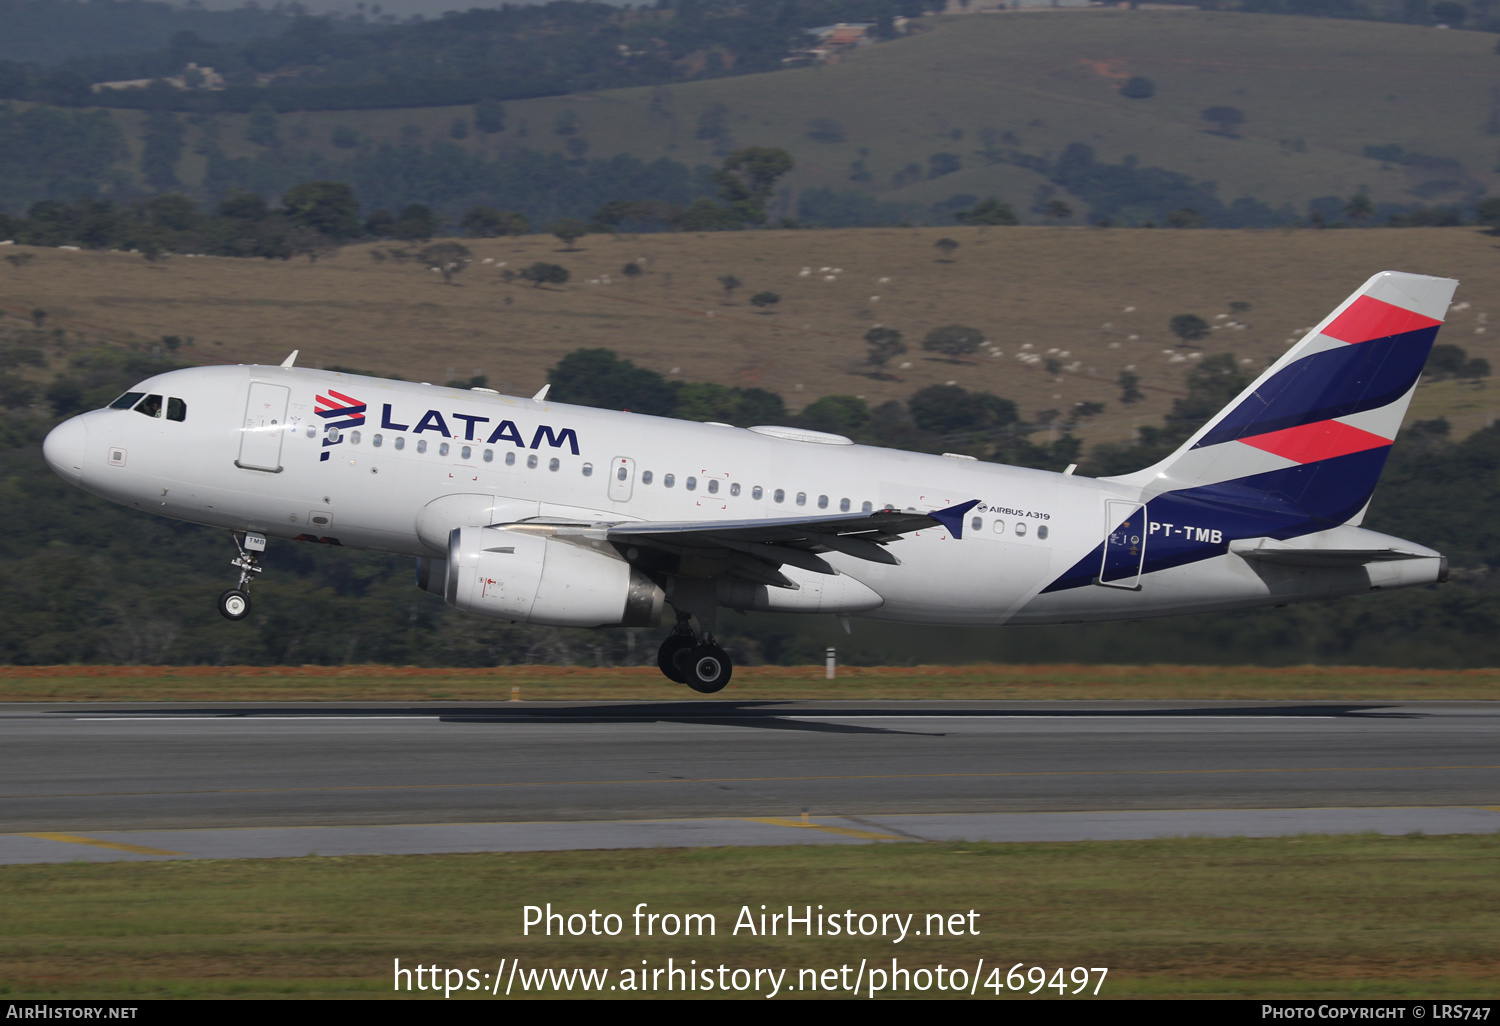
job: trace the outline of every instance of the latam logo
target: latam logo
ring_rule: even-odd
[[[322,444],[324,449],[320,456],[320,461],[328,461],[330,456],[328,448],[342,442],[342,430],[364,425],[367,407],[365,403],[329,388],[327,395],[317,394],[315,413],[326,421],[326,427]]]
[[[462,441],[482,441],[486,444],[509,442],[518,448],[539,449],[544,441],[553,448],[568,447],[572,455],[579,455],[579,441],[575,430],[571,428],[556,429],[548,425],[538,425],[531,435],[529,446],[521,428],[513,421],[506,419],[495,422],[489,417],[458,413],[449,413],[454,422],[463,421]],[[420,435],[425,432],[431,432],[443,438],[459,439],[459,435],[454,433],[442,412],[429,408],[414,426],[393,421],[392,404],[383,404],[381,424],[383,429]]]

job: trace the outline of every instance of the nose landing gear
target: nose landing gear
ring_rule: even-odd
[[[699,693],[710,694],[720,691],[729,683],[732,673],[732,661],[708,631],[699,636],[692,630],[687,613],[680,613],[677,624],[661,646],[658,653],[658,665],[664,675],[675,682],[685,684]]]
[[[243,545],[238,534],[231,532],[239,554],[230,565],[240,570],[239,582],[236,587],[225,591],[219,596],[218,603],[219,612],[227,619],[234,621],[242,620],[249,614],[251,606],[248,591],[249,583],[265,569],[259,564],[257,553],[265,551],[266,540],[263,535],[251,532],[245,533]]]

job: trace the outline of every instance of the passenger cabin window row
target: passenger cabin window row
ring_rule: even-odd
[[[127,392],[110,404],[109,409],[132,410],[149,417],[160,418],[165,414],[165,419],[180,422],[185,421],[187,407],[185,401],[176,397],[164,397],[159,394],[148,394],[140,392]]]

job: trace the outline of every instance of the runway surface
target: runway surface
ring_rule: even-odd
[[[864,702],[601,703],[0,705],[0,862],[391,851],[532,850],[672,844],[879,843],[895,839],[1044,839],[1362,831],[1494,832],[1500,819],[1500,703]]]

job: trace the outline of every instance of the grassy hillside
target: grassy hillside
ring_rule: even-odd
[[[6,247],[6,252],[35,254],[30,263],[0,266],[0,309],[16,319],[46,310],[53,368],[60,368],[75,337],[156,343],[167,334],[194,338],[176,357],[199,363],[278,362],[297,347],[303,366],[344,365],[434,382],[483,373],[493,387],[525,395],[535,391],[561,355],[578,347],[604,346],[675,379],[760,386],[783,394],[793,411],[823,394],[861,394],[872,404],[950,381],[1017,400],[1024,418],[1090,400],[1107,406],[1079,432],[1090,441],[1129,439],[1136,425],[1158,423],[1198,356],[1233,351],[1249,370],[1263,367],[1370,275],[1385,268],[1458,277],[1459,302],[1440,338],[1500,366],[1500,348],[1486,321],[1500,309],[1496,239],[1474,229],[1187,231],[1022,227],[882,229],[585,237],[571,253],[549,235],[473,241],[474,263],[449,286],[420,264],[371,259],[392,246],[356,245],[317,263],[174,257],[153,263],[135,255]],[[1459,436],[1492,422],[1500,402],[1483,382],[1423,384],[1409,419],[1449,415]],[[956,364],[919,351],[919,340],[933,327],[956,322],[980,328],[994,345],[979,356]],[[862,336],[876,322],[902,330],[912,351],[892,363],[888,380],[869,375]],[[1196,349],[1183,348],[1167,329],[1172,316],[1187,312],[1226,326],[1230,302],[1250,303],[1243,329],[1220,327]],[[540,260],[562,263],[574,277],[562,288],[503,282],[503,272]],[[1116,382],[1126,368],[1141,376],[1144,400],[1124,406]],[[765,289],[783,297],[769,312],[758,312],[744,297]],[[1059,358],[1060,374],[1017,358],[1032,354]],[[932,245],[946,235],[960,244],[949,262]],[[728,298],[717,279],[732,274],[745,284]],[[619,272],[638,259],[646,272],[631,282]]]
[[[1117,163],[1128,157],[1215,183],[1224,203],[1245,195],[1304,214],[1308,199],[1367,190],[1378,203],[1455,202],[1499,186],[1500,105],[1493,88],[1500,65],[1489,34],[1380,23],[1202,11],[1032,10],[931,19],[921,35],[859,50],[839,64],[767,74],[509,103],[505,131],[450,139],[452,121],[472,117],[471,108],[293,114],[280,118],[282,149],[272,151],[244,140],[249,118],[231,115],[191,125],[179,174],[190,185],[204,175],[203,132],[215,133],[226,154],[291,169],[354,159],[374,145],[442,141],[490,155],[508,144],[550,151],[583,141],[588,159],[630,153],[649,160],[662,155],[689,165],[716,163],[728,145],[777,145],[792,150],[800,166],[787,180],[783,211],[794,212],[796,195],[812,186],[858,189],[884,200],[928,206],[957,194],[998,195],[1026,211],[1045,182],[1038,172],[985,159],[985,149],[1056,158],[1072,142],[1092,146],[1101,162]],[[1212,105],[1238,107],[1246,119],[1233,136],[1214,133],[1199,113]],[[1139,74],[1155,82],[1155,96],[1133,101],[1118,93],[1125,79]],[[1391,146],[1419,156],[1410,163],[1385,163],[1364,156],[1366,146]],[[929,157],[942,152],[958,156],[962,170],[928,180]],[[330,140],[338,126],[357,132],[365,150],[335,148]],[[138,150],[141,114],[115,112]],[[862,158],[871,180],[851,182],[851,165]],[[892,177],[915,163],[919,180],[895,184]],[[577,125],[566,137],[555,132],[563,116]],[[822,142],[811,135],[816,118],[825,123]]]

